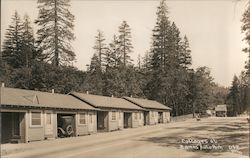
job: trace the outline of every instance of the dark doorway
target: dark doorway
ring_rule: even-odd
[[[124,112],[124,128],[132,128],[132,113],[130,112]]]
[[[104,132],[108,131],[108,112],[102,111],[98,111],[97,114],[97,128],[98,132]]]
[[[158,112],[158,123],[163,123],[163,112]]]
[[[25,121],[24,117],[25,113],[13,112],[2,112],[1,115],[1,143],[21,143],[25,142]]]
[[[57,133],[59,138],[75,136],[76,127],[75,126],[75,114],[57,114]]]
[[[149,112],[147,111],[145,112],[144,113],[144,125],[149,125]]]

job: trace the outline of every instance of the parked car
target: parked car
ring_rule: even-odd
[[[73,136],[74,132],[73,123],[73,118],[74,120],[73,116],[60,116],[58,119],[58,137],[68,137]]]

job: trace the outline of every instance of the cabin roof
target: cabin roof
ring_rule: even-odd
[[[94,110],[95,108],[77,99],[70,95],[64,94],[53,93],[37,91],[33,90],[28,90],[13,88],[9,88],[1,87],[1,105],[8,105],[23,106],[42,107],[53,108],[74,109],[79,109]]]
[[[74,92],[69,93],[74,96],[87,103],[88,103],[97,108],[109,108],[122,109],[139,110],[143,110],[142,108],[132,103],[121,98],[111,97],[96,95],[80,93]]]
[[[158,102],[153,100],[144,99],[138,98],[127,97],[123,97],[124,99],[129,101],[133,103],[138,105],[139,106],[143,108],[153,109],[166,110],[171,110],[171,108],[169,108],[169,107]]]

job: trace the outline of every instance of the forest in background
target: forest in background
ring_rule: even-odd
[[[124,20],[114,32],[113,40],[109,43],[105,40],[105,36],[103,31],[97,30],[93,47],[93,55],[86,71],[82,71],[71,65],[76,60],[76,56],[72,48],[71,43],[75,38],[73,31],[74,27],[74,16],[69,12],[70,4],[70,0],[38,0],[38,4],[39,14],[34,23],[38,26],[38,30],[34,33],[29,16],[25,14],[22,19],[16,10],[14,13],[11,23],[6,31],[5,38],[2,45],[1,58],[0,81],[5,83],[6,87],[11,87],[50,92],[53,88],[55,92],[65,94],[71,91],[84,92],[88,91],[91,94],[120,97],[124,96],[128,96],[144,98],[156,100],[172,108],[172,116],[176,116],[198,112],[203,112],[208,109],[212,109],[219,104],[229,104],[229,114],[235,116],[245,111],[247,107],[247,97],[246,90],[249,85],[250,59],[250,23],[250,7],[248,2],[248,8],[245,12],[242,19],[242,30],[245,34],[245,41],[248,46],[242,50],[248,54],[245,70],[239,76],[234,76],[231,86],[227,88],[217,85],[210,73],[210,69],[205,66],[201,66],[195,69],[191,69],[192,61],[191,50],[187,36],[182,37],[179,29],[174,22],[169,19],[169,14],[167,5],[165,0],[161,1],[157,9],[156,16],[156,21],[152,34],[150,50],[147,51],[143,57],[139,56],[137,61],[133,62],[130,56],[133,52],[132,37],[130,25]]]

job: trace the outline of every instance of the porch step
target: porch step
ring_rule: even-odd
[[[12,137],[14,138],[10,139],[10,143],[16,144],[21,143],[21,137],[19,136],[14,136]]]
[[[21,139],[12,139],[11,138],[10,143],[16,144],[21,143]]]

